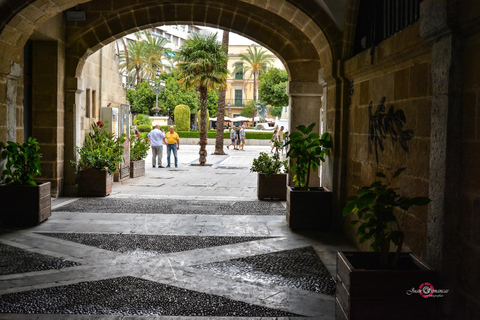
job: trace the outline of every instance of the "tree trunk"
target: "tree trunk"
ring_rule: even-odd
[[[254,79],[254,83],[253,84],[254,86],[253,91],[254,89],[253,94],[253,98],[255,103],[257,100],[257,72],[255,72],[257,71],[253,72]]]
[[[217,112],[216,135],[215,150],[214,155],[226,155],[223,149],[224,145],[223,146],[224,123],[225,107],[226,87],[219,91],[218,106]],[[223,31],[223,35],[222,42],[226,50],[228,56],[229,31]],[[224,66],[227,67],[227,65]]]
[[[200,88],[200,98],[201,102],[200,117],[200,141],[199,143],[200,147],[199,156],[200,154],[199,160],[200,166],[204,166],[206,162],[207,150],[206,152],[207,138],[207,126],[206,122],[207,114],[207,87],[203,85]]]

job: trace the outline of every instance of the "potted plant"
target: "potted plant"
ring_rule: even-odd
[[[123,144],[126,140],[125,133],[117,137],[113,134],[103,128],[104,124],[100,121],[96,123],[92,124],[92,130],[86,135],[83,147],[75,147],[80,156],[78,162],[71,162],[72,166],[76,169],[78,186],[78,196],[106,196],[110,194],[112,189],[112,176],[116,171],[118,166],[123,160],[123,154],[124,148]]]
[[[286,200],[287,174],[282,172],[287,172],[288,166],[288,160],[280,161],[279,153],[275,153],[271,158],[266,152],[261,152],[259,157],[254,159],[250,172],[258,172],[257,187],[257,196],[259,200],[270,199]]]
[[[290,134],[290,139],[286,144],[289,148],[287,155],[291,159],[294,187],[287,186],[287,223],[291,229],[299,230],[328,231],[331,229],[332,217],[332,193],[321,187],[310,187],[309,185],[311,172],[316,172],[321,163],[329,153],[332,146],[330,133],[323,133],[321,137],[312,131],[315,126],[315,122],[307,127],[303,125],[295,127],[298,131]]]
[[[435,299],[425,299],[434,293],[433,285],[436,281],[436,273],[418,258],[411,254],[402,252],[405,236],[403,229],[403,223],[407,215],[414,216],[407,211],[414,206],[426,206],[431,200],[425,197],[405,197],[400,195],[397,188],[392,187],[392,181],[399,177],[406,168],[401,168],[394,173],[391,179],[387,179],[386,175],[380,172],[375,175],[382,179],[358,190],[356,195],[347,199],[347,204],[343,211],[343,216],[354,215],[358,218],[352,221],[353,226],[358,224],[357,234],[360,244],[370,240],[370,246],[374,252],[338,252],[337,259],[337,281],[336,300],[337,319],[385,319],[385,314],[394,314],[399,319],[435,319]]]
[[[145,174],[145,159],[148,153],[150,147],[150,143],[147,137],[143,138],[139,133],[135,133],[134,130],[131,130],[130,139],[130,177],[134,178],[146,175]]]
[[[2,173],[5,184],[0,185],[0,201],[3,213],[0,218],[4,222],[9,224],[24,225],[36,225],[48,219],[51,215],[51,194],[50,190],[51,186],[50,182],[35,182],[34,178],[41,174],[40,160],[41,158],[40,148],[36,139],[30,137],[25,143],[21,144],[10,141],[5,144],[0,142],[1,157],[6,160],[6,166]]]

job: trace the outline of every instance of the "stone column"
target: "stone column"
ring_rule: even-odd
[[[79,126],[77,123],[78,111],[77,109],[79,96],[83,91],[83,83],[81,79],[75,78],[67,78],[65,83],[66,87],[65,102],[65,124],[64,128],[65,144],[64,178],[64,195],[69,196],[76,196],[77,192],[76,183],[76,174],[70,163],[72,161],[76,161],[77,157],[77,154],[74,147],[79,144],[77,140],[77,130]]]
[[[291,110],[289,127],[292,132],[296,130],[295,128],[300,125],[308,126],[312,123],[317,123],[313,131],[320,134],[320,128],[322,101],[323,87],[317,82],[291,82],[288,83],[287,92],[290,98],[290,104]],[[310,176],[310,187],[320,186],[319,172],[312,172]],[[288,184],[292,185],[291,176]]]
[[[456,36],[450,27],[452,20],[451,14],[455,11],[449,0],[428,0],[421,3],[420,33],[423,38],[433,41],[431,69],[432,73],[431,143],[430,155],[429,196],[432,200],[429,206],[428,225],[427,262],[438,271],[442,282],[442,287],[450,289],[450,293],[443,299],[442,313],[444,318],[450,318],[454,309],[453,299],[456,294],[456,255],[458,214],[459,206],[456,199],[457,193],[460,189],[459,172],[460,155],[459,148],[459,134],[461,126],[461,78],[459,77],[461,66],[459,43]]]
[[[11,72],[7,75],[6,96],[7,125],[7,141],[16,141],[17,137],[16,133],[17,125],[17,119],[16,115],[17,109],[17,91],[18,81],[22,76],[22,68],[19,64],[11,62]]]

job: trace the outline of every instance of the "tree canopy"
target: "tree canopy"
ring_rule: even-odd
[[[274,107],[288,106],[289,102],[289,98],[286,93],[286,86],[288,82],[288,76],[286,70],[281,70],[277,68],[268,68],[267,71],[260,75],[259,92],[259,96],[260,100]],[[271,112],[273,114],[272,109]]]

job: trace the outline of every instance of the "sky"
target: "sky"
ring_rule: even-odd
[[[233,32],[230,32],[229,39],[229,45],[247,45],[258,44],[252,40],[249,39],[239,35]],[[218,32],[218,39],[221,41],[223,34],[223,30],[209,27],[199,26],[202,30],[203,29],[213,32]]]

